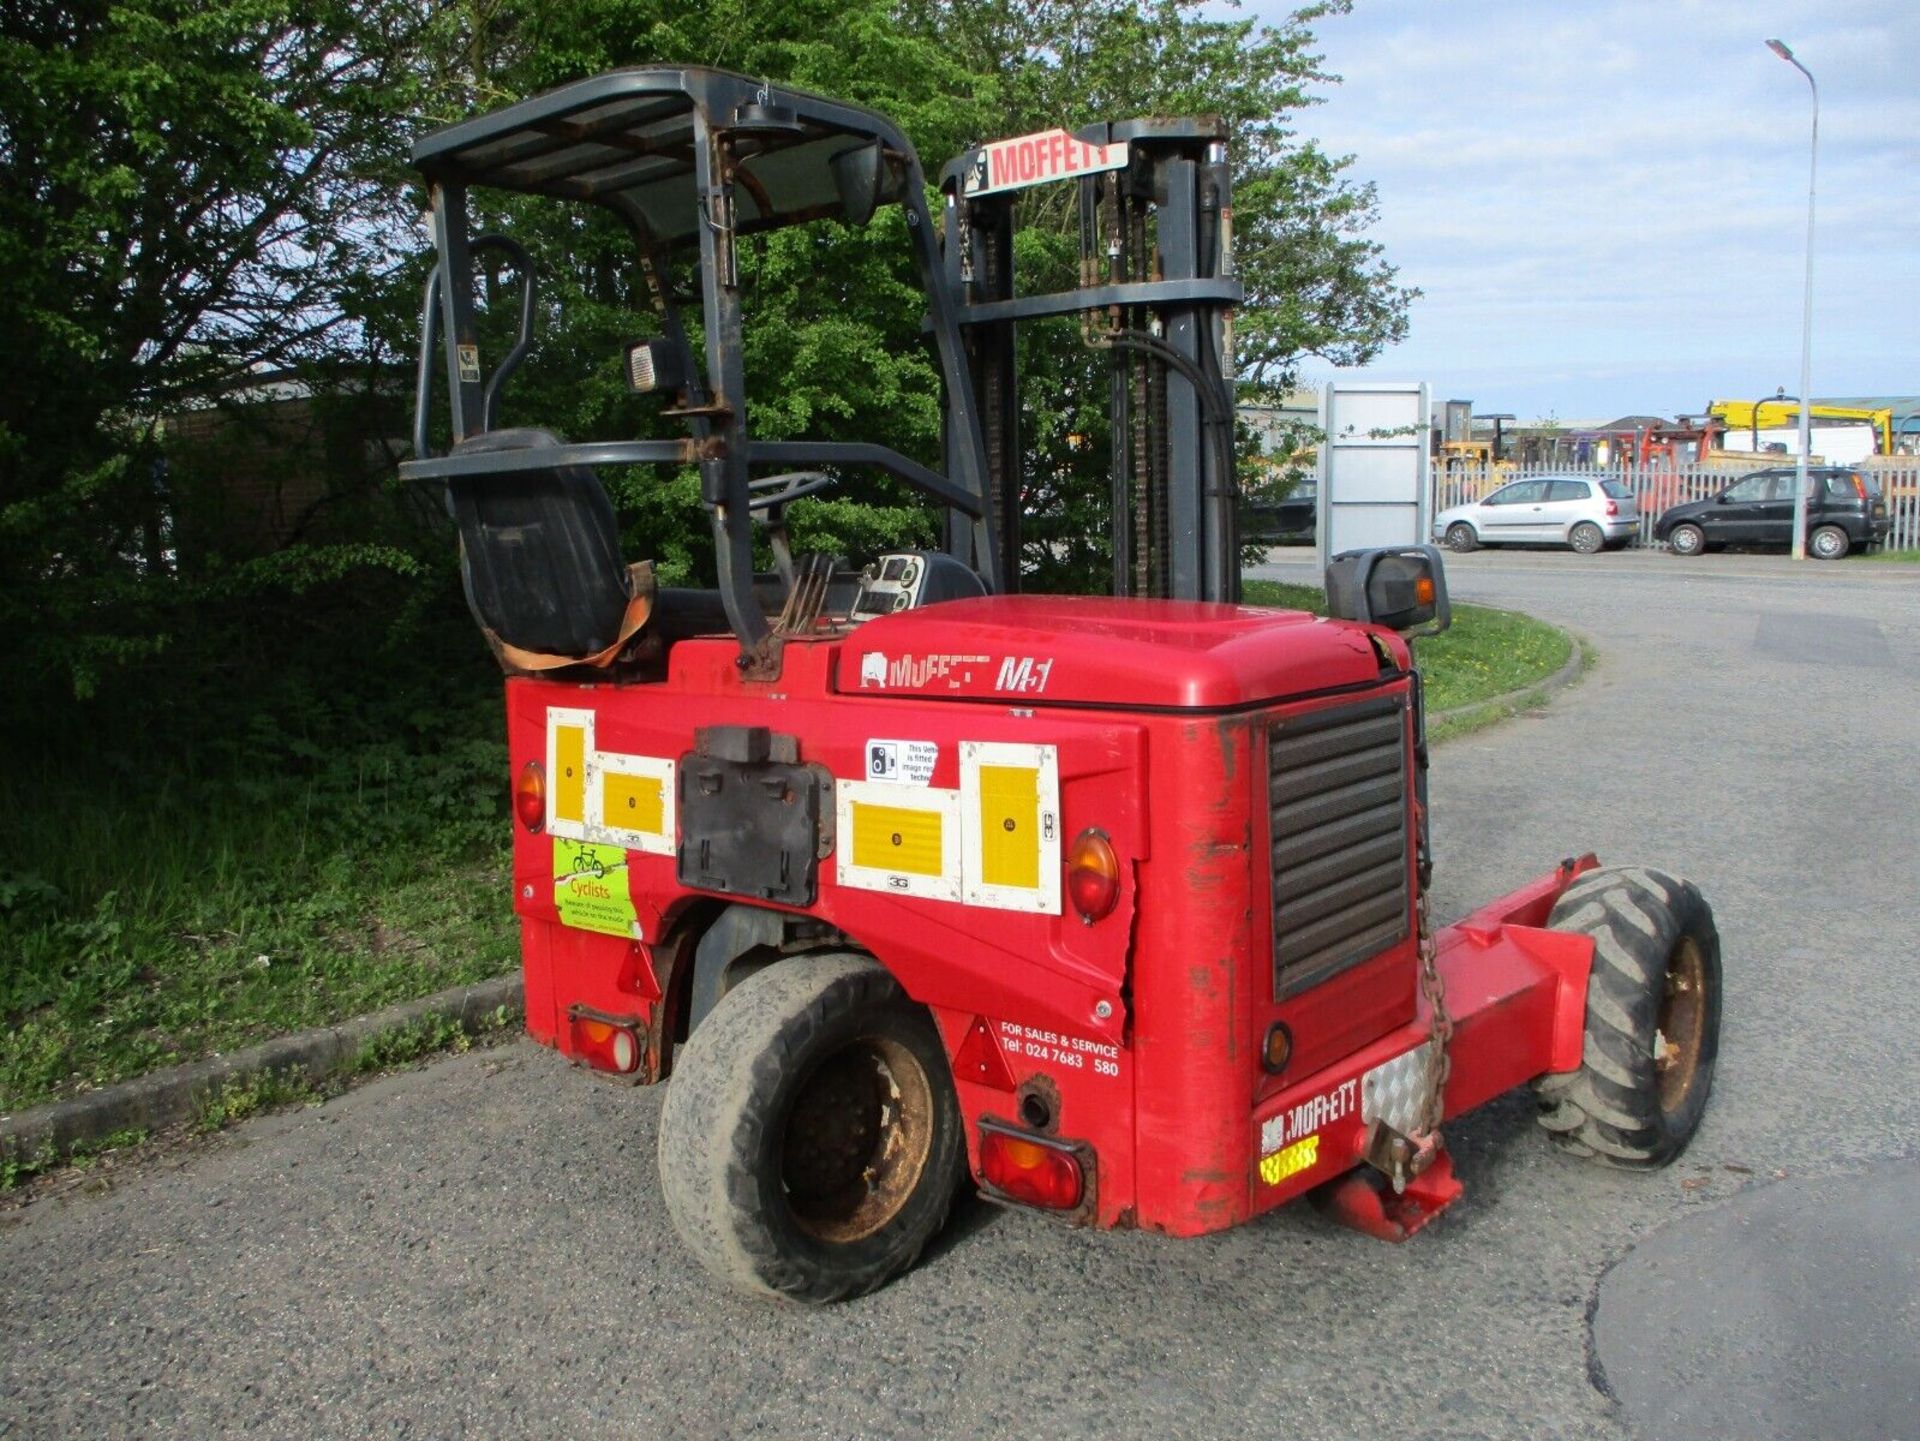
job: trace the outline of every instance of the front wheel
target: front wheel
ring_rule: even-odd
[[[1705,548],[1705,533],[1699,526],[1689,523],[1680,523],[1673,528],[1668,537],[1668,545],[1672,554],[1685,557],[1698,556]]]
[[[1826,525],[1815,529],[1809,538],[1808,547],[1814,557],[1825,560],[1834,560],[1844,557],[1850,549],[1850,541],[1845,531],[1837,526]]]
[[[1600,527],[1590,522],[1582,522],[1575,525],[1569,533],[1569,544],[1576,553],[1588,555],[1600,552],[1605,547],[1605,537]]]
[[[1545,1075],[1534,1083],[1541,1123],[1561,1149],[1614,1166],[1644,1170],[1668,1164],[1685,1149],[1702,1117],[1711,1087],[1721,1012],[1721,947],[1710,906],[1695,885],[1648,868],[1613,868],[1588,871],[1567,887],[1550,913],[1548,927],[1592,937],[1595,951],[1588,985],[1582,1067],[1575,1071]]]
[[[1478,545],[1477,533],[1471,524],[1464,522],[1456,522],[1448,528],[1445,534],[1446,543],[1451,550],[1457,553],[1467,553],[1476,549]]]
[[[877,963],[864,955],[827,953],[784,960],[745,979],[702,1021],[678,1055],[661,1116],[659,1163],[665,1199],[677,1232],[702,1265],[719,1280],[748,1293],[822,1303],[868,1294],[908,1268],[944,1222],[965,1167],[963,1126],[943,1046],[932,1020]]]

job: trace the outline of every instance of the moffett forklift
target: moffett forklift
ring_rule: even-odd
[[[1139,120],[1022,137],[967,153],[943,168],[936,212],[912,145],[877,113],[712,69],[645,67],[612,72],[427,135],[413,149],[430,189],[439,260],[426,292],[412,479],[445,486],[472,610],[505,671],[527,1030],[583,1067],[637,1084],[668,1079],[658,1157],[667,1206],[688,1247],[715,1276],[745,1290],[821,1303],[871,1291],[913,1264],[967,1177],[991,1200],[1081,1224],[1195,1235],[1237,1225],[1303,1194],[1372,1235],[1403,1239],[1458,1197],[1441,1123],[1529,1082],[1551,1136],[1570,1151],[1629,1168],[1670,1162],[1699,1123],[1716,1057],[1720,962],[1712,912],[1695,887],[1657,872],[1570,860],[1449,927],[1432,928],[1421,686],[1408,641],[1449,621],[1440,557],[1427,547],[1346,554],[1328,568],[1331,619],[1239,605],[1232,448],[1230,180],[1225,128],[1213,118]],[[926,298],[925,328],[944,383],[945,443],[938,467],[874,444],[755,437],[743,381],[739,245],[757,231],[829,219],[856,228],[897,204]],[[475,186],[606,208],[630,230],[643,309],[623,367],[672,436],[583,441],[497,424],[504,383],[532,344],[533,274],[510,237],[470,234],[466,197]],[[1113,596],[1020,595],[1021,417],[1012,362],[1020,323],[1068,315],[1111,366]],[[595,466],[697,467],[716,552],[713,589],[674,590],[619,555],[615,516]],[[876,471],[914,489],[945,514],[940,547],[837,561],[793,554],[784,519],[795,499]],[[1037,183],[1078,189],[1080,284],[1061,294],[1022,294],[1014,276],[1016,197]],[[519,337],[488,366],[476,330],[476,254],[491,250],[521,272]],[[430,453],[437,352],[443,365],[453,444]],[[696,350],[675,281],[691,272],[699,309]]]

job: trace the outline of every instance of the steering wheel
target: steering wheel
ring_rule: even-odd
[[[816,471],[794,471],[750,480],[749,489],[753,493],[749,501],[749,511],[760,511],[780,507],[791,501],[818,493],[835,483],[836,477],[828,473]]]

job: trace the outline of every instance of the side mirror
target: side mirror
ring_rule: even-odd
[[[1437,635],[1450,627],[1451,615],[1441,555],[1436,546],[1419,546],[1348,551],[1331,558],[1325,571],[1329,614],[1336,618],[1377,624],[1407,635]]]
[[[1728,503],[1728,493],[1724,491],[1715,495],[1714,500],[1716,504],[1724,504]]]
[[[846,221],[853,226],[863,226],[869,221],[886,194],[886,188],[891,176],[883,144],[877,139],[871,143],[846,150],[832,156],[829,162]]]

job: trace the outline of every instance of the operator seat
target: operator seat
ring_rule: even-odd
[[[459,531],[463,584],[468,604],[503,669],[511,673],[535,673],[576,665],[601,668],[611,665],[650,616],[655,595],[651,563],[622,566],[614,510],[592,467],[562,464],[546,469],[450,479],[446,502]],[[453,456],[556,447],[563,443],[552,431],[514,427],[470,437],[453,446]]]

